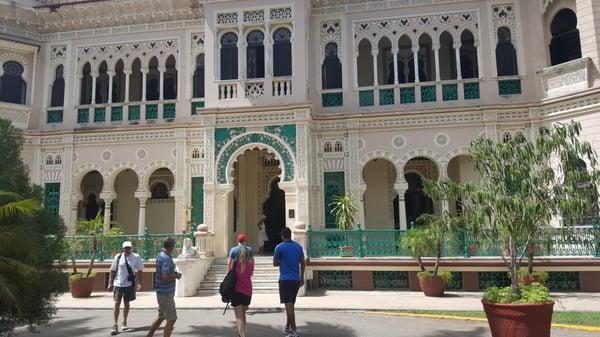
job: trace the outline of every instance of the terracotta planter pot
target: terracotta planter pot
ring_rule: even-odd
[[[554,301],[542,304],[493,304],[482,300],[483,305],[491,331],[492,337],[550,337],[551,329],[551,323],[553,311]]]
[[[69,280],[69,286],[71,294],[73,298],[83,298],[90,297],[94,287],[95,275],[94,277],[90,277],[73,280]]]
[[[439,297],[443,296],[446,288],[446,284],[444,280],[440,277],[436,275],[436,276],[431,275],[427,277],[418,276],[419,284],[421,289],[426,296],[433,297]]]

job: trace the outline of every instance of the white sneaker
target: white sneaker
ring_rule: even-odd
[[[118,327],[117,325],[113,325],[111,332],[111,335],[114,336],[118,334]]]
[[[122,327],[121,325],[121,330],[124,331],[128,331],[129,329],[126,322],[123,322]]]

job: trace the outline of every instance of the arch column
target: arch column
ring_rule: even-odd
[[[298,221],[299,210],[298,207],[298,200],[299,198],[297,184],[292,182],[281,182],[279,185],[281,189],[285,191],[285,211],[286,227],[293,229]],[[291,212],[293,212],[294,217],[290,218]]]
[[[100,197],[104,202],[104,232],[106,232],[110,230],[111,214],[111,205],[112,201],[116,198],[116,194],[109,192],[102,192],[100,193]]]
[[[412,48],[413,56],[413,61],[415,77],[415,83],[419,83],[421,81],[419,71],[419,54],[418,56],[419,49],[418,44],[417,46]]]
[[[407,218],[406,213],[405,194],[408,189],[408,185],[405,181],[404,183],[394,185],[395,190],[398,195],[398,211],[400,230],[407,230]],[[397,174],[403,174],[402,172]]]
[[[124,71],[125,79],[125,92],[124,103],[129,103],[130,80],[130,76],[132,73],[133,72],[129,69],[125,69]]]
[[[234,184],[219,184],[216,189],[214,213],[214,219],[213,230],[215,234],[215,253],[217,257],[222,257],[227,256],[229,246],[233,244],[233,240],[230,237],[233,227],[233,199],[232,195],[234,190]]]
[[[379,51],[376,49],[375,49],[371,51],[371,52],[373,60],[373,84],[374,86],[378,86],[379,85],[378,72],[378,59],[377,59]]]
[[[164,75],[166,71],[166,68],[164,67],[159,67],[158,70],[160,74],[159,81],[159,100],[164,100]]]
[[[354,222],[361,224],[361,229],[366,229],[365,219],[366,220],[365,214],[364,195],[366,191],[366,184],[361,184],[357,189],[349,190],[348,193],[351,194],[352,198],[357,201],[358,215],[358,219]]]
[[[144,102],[146,102],[146,95],[147,85],[146,81],[148,72],[149,71],[147,68],[143,68],[141,69],[142,75],[142,97],[141,101]],[[141,119],[141,116],[140,117]]]
[[[393,48],[392,50],[393,60],[394,78],[394,83],[395,85],[399,84],[398,64],[397,58],[398,58],[399,49],[397,48]]]
[[[76,231],[76,227],[78,210],[79,202],[82,198],[82,195],[78,193],[71,193],[69,217],[66,222],[68,227],[67,228],[68,232],[70,235],[74,235]]]
[[[460,60],[460,48],[462,44],[463,43],[455,43],[454,42],[453,47],[455,51],[456,65],[456,69],[457,79],[460,80],[462,79],[461,58]]]
[[[265,53],[264,62],[265,60],[265,77],[267,78],[272,77],[273,72],[272,71],[272,60],[273,46],[271,34],[271,25],[267,22],[265,25],[265,37],[264,41]]]
[[[184,191],[180,190],[174,190],[170,193],[174,200],[174,225],[173,232],[176,233],[182,232],[184,227],[185,227],[184,222]]]
[[[99,74],[97,73],[91,73],[92,79],[93,79],[92,84],[91,103],[92,105],[96,104],[96,97],[97,79]]]
[[[435,81],[439,81],[441,80],[440,71],[439,52],[440,46],[435,44],[433,46],[434,55],[435,69]]]
[[[109,85],[107,101],[108,104],[111,104],[113,100],[113,94],[112,96],[113,88],[113,78],[115,74],[115,72],[113,71],[108,71],[107,73],[109,77]]]
[[[139,235],[143,235],[145,230],[146,222],[145,224],[146,212],[146,203],[149,197],[148,193],[144,191],[136,191],[134,195],[138,200],[139,201],[139,205],[138,228],[138,233]]]

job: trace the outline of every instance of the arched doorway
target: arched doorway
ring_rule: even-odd
[[[167,168],[160,168],[153,172],[149,179],[147,187],[150,192],[150,197],[146,202],[146,216],[145,223],[150,232],[154,234],[161,233],[173,233],[175,230],[174,222],[175,206],[174,198],[170,195],[174,185],[174,174]]]
[[[114,188],[117,196],[113,203],[111,210],[112,217],[119,227],[127,234],[138,234],[139,201],[135,196],[135,192],[138,187],[138,178],[136,172],[130,169],[126,169],[117,175],[114,184]]]
[[[91,171],[84,176],[81,182],[80,189],[83,196],[83,200],[79,202],[77,218],[88,220],[95,218],[98,212],[104,209],[104,201],[100,198],[100,194],[103,189],[104,182],[101,174],[97,171]]]
[[[373,159],[364,166],[362,173],[366,186],[366,190],[363,197],[364,203],[365,220],[364,229],[390,229],[399,228],[399,223],[397,220],[398,200],[394,186],[397,178],[397,173],[393,163],[384,159]]]
[[[404,168],[404,176],[409,188],[405,191],[405,203],[407,222],[409,227],[415,224],[417,219],[423,214],[434,214],[439,213],[440,206],[433,202],[423,191],[423,179],[437,180],[439,176],[438,169],[434,162],[427,158],[423,157],[416,157],[407,162]]]
[[[269,241],[265,243],[265,252],[272,252],[275,246],[280,242],[279,233],[286,225],[285,210],[285,192],[279,187],[282,171],[280,162],[274,154],[264,149],[255,148],[247,150],[238,156],[233,165],[233,172],[232,176],[234,188],[232,208],[233,216],[233,223],[230,229],[233,234],[230,238],[234,238],[240,233],[245,233],[247,237],[247,244],[254,247],[258,248],[258,223],[262,215],[266,216],[265,225]]]

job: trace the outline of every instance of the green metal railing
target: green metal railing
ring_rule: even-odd
[[[108,236],[104,234],[102,228],[97,236],[98,244],[98,253],[96,258],[99,262],[110,258],[122,251],[122,243],[125,241],[131,241],[133,246],[133,252],[137,253],[145,260],[154,259],[159,252],[163,249],[163,240],[168,237],[172,237],[176,242],[176,246],[173,255],[178,255],[181,251],[184,238],[190,238],[195,246],[195,225],[192,225],[191,230],[187,233],[155,234],[151,234],[146,227],[143,235],[112,235]],[[70,247],[76,260],[89,260],[92,256],[92,248],[93,236],[68,236],[64,239]]]
[[[410,252],[402,249],[400,243],[407,230],[363,230],[359,224],[356,230],[319,229],[315,231],[310,224],[307,231],[308,253],[309,258],[340,256],[367,257],[380,257],[384,256],[397,257],[410,257]],[[545,239],[534,242],[536,256],[591,256],[600,257],[600,227],[597,223],[593,227],[579,228],[553,228],[545,234]],[[463,231],[448,235],[447,239],[442,243],[442,256],[447,257],[501,256],[501,246],[489,239],[491,232],[483,230],[477,233],[471,233]],[[424,256],[432,256],[434,252],[427,252]]]

